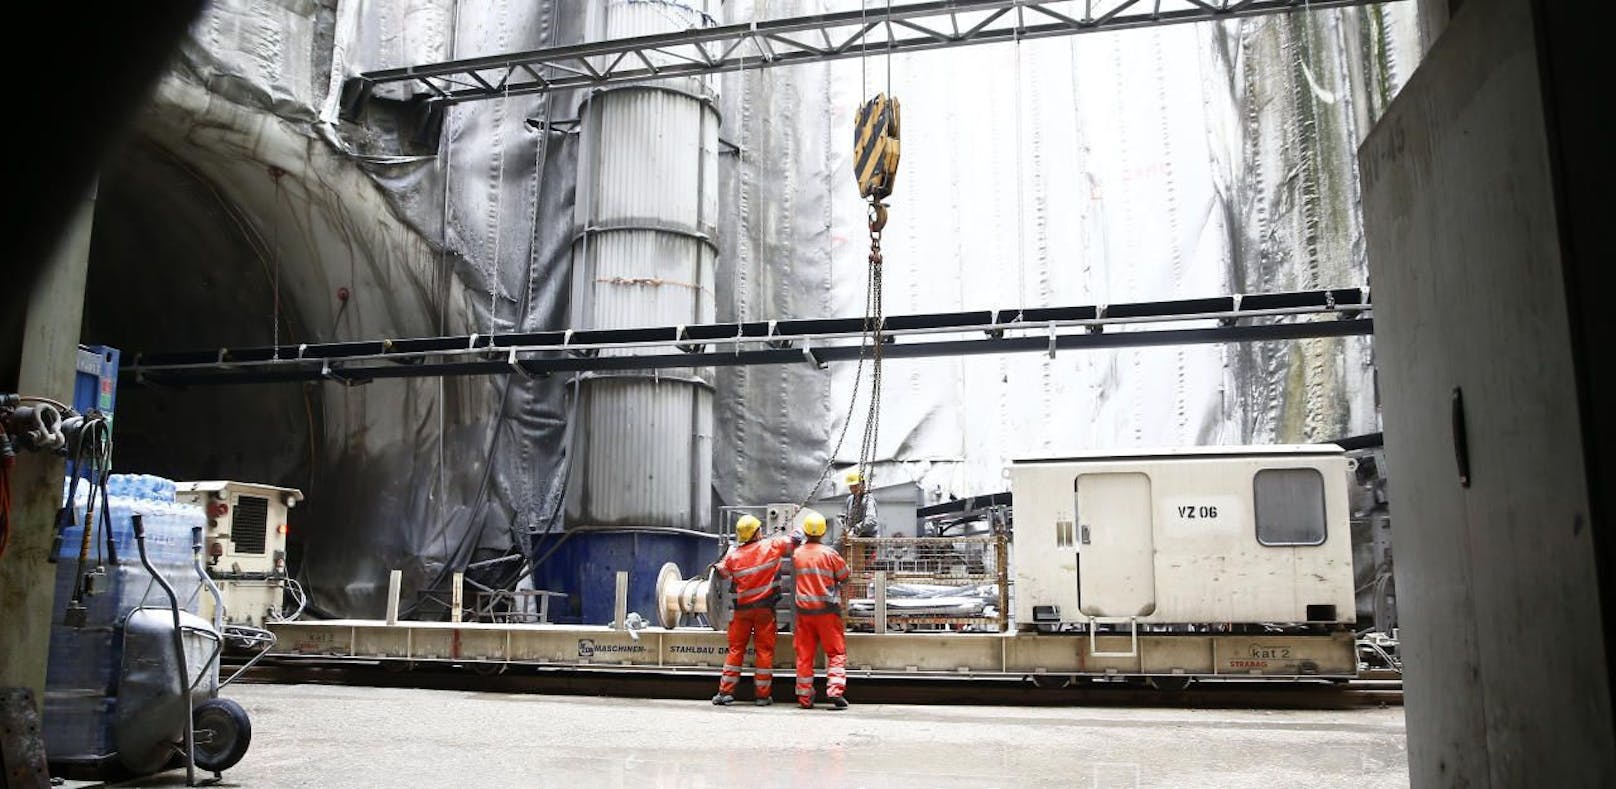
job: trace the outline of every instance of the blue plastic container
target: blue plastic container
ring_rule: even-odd
[[[629,572],[628,610],[655,622],[658,608],[655,593],[656,576],[664,563],[673,561],[686,576],[696,575],[719,557],[717,536],[690,532],[652,529],[617,529],[567,532],[542,538],[535,545],[537,558],[554,549],[534,571],[535,588],[566,593],[567,598],[550,603],[551,622],[604,625],[610,623],[614,616],[617,571]]]
[[[79,345],[76,352],[74,393],[70,405],[81,414],[98,411],[105,415],[110,425],[114,420],[120,351],[106,346]],[[78,469],[79,476],[89,478],[90,469],[86,466]]]
[[[75,384],[72,406],[82,414],[96,409],[110,418],[114,415],[120,351],[111,347],[79,345],[75,362]]]

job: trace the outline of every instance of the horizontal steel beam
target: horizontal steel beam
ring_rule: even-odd
[[[121,374],[129,382],[179,386],[275,383],[328,380],[354,385],[382,379],[501,374],[540,376],[561,373],[659,370],[704,367],[850,362],[867,354],[864,317],[419,338],[133,354]],[[1241,295],[1171,301],[887,316],[883,321],[883,358],[900,359],[1174,345],[1265,341],[1373,334],[1369,292],[1366,288]],[[1333,320],[1304,320],[1310,316],[1329,316]]]
[[[343,88],[342,115],[355,120],[377,86],[410,85],[410,93],[431,104],[447,104],[571,88],[592,88],[670,78],[710,75],[745,68],[762,68],[967,45],[1230,19],[1276,13],[1376,4],[1365,0],[935,0],[848,11],[702,27],[669,33],[601,41],[368,72],[348,80]]]
[[[1013,494],[1009,491],[998,493],[977,495],[921,507],[916,510],[917,520],[921,520],[946,516],[958,516],[995,507],[1007,507],[1013,505]]]

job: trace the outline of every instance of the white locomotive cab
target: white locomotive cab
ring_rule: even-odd
[[[1051,627],[1071,623],[1336,625],[1353,623],[1355,607],[1347,493],[1349,469],[1344,451],[1333,445],[1225,447],[1098,453],[1070,458],[1018,460],[1011,465],[1014,521],[1016,624]]]

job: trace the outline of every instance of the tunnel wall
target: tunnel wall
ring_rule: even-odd
[[[414,152],[385,113],[373,126],[336,124],[329,100],[344,71],[535,46],[573,36],[553,3],[513,8],[496,2],[266,3],[226,0],[210,7],[141,118],[126,154],[105,176],[114,194],[94,246],[85,338],[135,352],[146,349],[411,336],[564,326],[575,142],[565,134],[538,135],[523,122],[550,112],[547,98],[456,107],[445,118],[439,151]],[[442,612],[450,567],[520,553],[534,534],[559,525],[569,407],[563,381],[510,381],[474,378],[181,391],[124,387],[120,417],[121,467],[183,478],[249,479],[301,487],[309,498],[293,520],[293,556],[318,612],[379,616],[389,569],[405,570],[405,610],[427,616]],[[502,563],[472,577],[505,585],[519,563]],[[571,114],[573,96],[558,96],[557,115]]]

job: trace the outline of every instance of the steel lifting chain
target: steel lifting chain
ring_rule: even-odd
[[[855,511],[863,512],[865,503],[863,499],[871,491],[872,469],[878,445],[884,347],[883,255],[881,245],[883,231],[888,218],[887,207],[880,199],[871,196],[868,225],[870,240],[865,332],[868,336],[871,361],[871,384],[863,438],[857,469],[863,484],[854,505]]]
[[[864,334],[847,415],[818,478],[792,512],[791,519],[812,500],[828,477],[844,443],[858,399],[866,361],[871,367],[869,402],[857,469],[865,483],[863,490],[868,493],[878,437],[882,376],[882,360],[885,341],[882,290],[883,257],[880,240],[888,219],[888,207],[884,201],[892,192],[900,156],[899,137],[899,101],[885,94],[879,94],[859,108],[855,124],[854,169],[860,194],[869,201],[868,227],[870,236]],[[861,499],[854,504],[861,510],[864,504]]]

